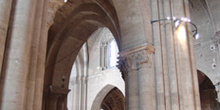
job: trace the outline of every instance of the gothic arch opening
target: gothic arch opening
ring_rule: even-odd
[[[123,95],[121,91],[119,89],[115,88],[114,88],[107,94],[102,102],[101,106],[101,110],[124,110],[124,105],[125,101],[123,100],[125,100]]]
[[[199,85],[200,95],[201,105],[201,109],[204,110],[219,110],[220,108],[220,104],[217,100],[217,93],[215,89],[215,87],[211,81],[205,74],[200,71],[197,71],[198,75]]]
[[[108,54],[110,54],[113,50],[115,53],[114,49],[110,49],[108,48],[112,48],[111,42],[115,40],[111,32],[106,28],[99,28],[98,30],[94,32],[82,47],[79,52],[73,65],[69,81],[69,87],[70,91],[68,95],[67,106],[68,104],[68,110],[81,110],[86,108],[86,109],[90,110],[93,103],[98,102],[94,100],[97,96],[101,94],[100,91],[104,88],[104,91],[108,91],[109,87],[112,89],[111,86],[104,87],[108,85],[113,85],[118,88],[124,93],[125,85],[120,72],[116,65],[114,66],[109,65],[108,61],[112,60],[116,64],[117,61],[115,60],[110,59]],[[116,47],[113,48],[117,48],[117,44]],[[117,55],[114,56],[117,57]]]
[[[100,110],[98,109],[105,110],[124,110],[125,103],[124,94],[121,90],[121,89],[118,88],[112,85],[108,85],[110,84],[107,85],[99,91],[99,92],[95,98],[93,102],[91,110]]]
[[[43,108],[47,110],[53,109],[57,108],[58,106],[58,101],[61,97],[65,98],[61,100],[65,101],[69,91],[68,87],[69,83],[69,79],[73,63],[75,61],[78,54],[83,46],[87,41],[90,36],[96,31],[103,27],[108,28],[111,33],[112,33],[120,49],[120,41],[119,43],[120,36],[120,32],[118,20],[116,12],[111,2],[107,1],[100,0],[90,1],[85,2],[80,0],[77,2],[69,0],[56,12],[56,14],[53,25],[50,28],[48,33],[47,56],[46,66],[45,70],[44,87],[44,98],[43,96],[44,103]],[[56,107],[53,108],[51,106]]]

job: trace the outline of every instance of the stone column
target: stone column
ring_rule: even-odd
[[[0,11],[0,76],[1,74],[2,66],[4,54],[5,46],[6,38],[8,29],[10,14],[11,10],[12,0],[1,0],[0,3],[0,8],[1,6]]]
[[[106,50],[107,44],[102,42],[100,46],[100,59],[101,57],[100,61],[100,65],[102,70],[105,70],[106,68]]]
[[[153,28],[153,33],[154,45],[156,49],[155,54],[155,65],[156,83],[157,87],[156,91],[157,95],[157,106],[158,110],[200,110],[200,104],[199,95],[198,82],[194,54],[193,41],[192,34],[190,29],[191,25],[186,25],[188,24],[183,23],[178,27],[174,27],[174,22],[168,20],[165,21],[156,22],[152,24]],[[164,19],[168,16],[172,18],[174,16],[180,19],[182,17],[186,17],[190,18],[189,15],[189,4],[187,0],[171,1],[173,0],[163,0],[159,1],[152,1],[152,20]]]
[[[156,83],[157,104],[157,109],[160,110],[179,110],[179,98],[177,92],[178,85],[176,77],[176,61],[174,53],[175,53],[174,47],[174,43],[173,30],[172,22],[168,21],[159,21],[161,22],[156,22],[152,24],[153,32],[153,37],[154,45],[156,49],[155,54],[155,69],[156,79],[155,77]],[[170,14],[171,7],[170,0],[161,0],[159,1],[151,1],[152,3],[152,20],[156,20],[165,18],[172,15],[173,14]]]
[[[68,110],[75,110],[74,106],[75,107],[76,106],[75,103],[75,99],[77,94],[76,93],[76,87],[75,82],[75,78],[71,78],[70,80],[69,87],[71,91],[70,92],[68,95]]]
[[[46,108],[48,110],[57,110],[57,107],[58,97],[59,99],[58,95],[54,94],[51,94],[49,98],[50,101],[49,102]]]
[[[58,100],[57,105],[57,110],[67,110],[67,105],[66,107],[67,103],[67,95],[61,95]]]
[[[13,10],[11,14],[12,17],[8,35],[7,42],[6,53],[4,59],[4,64],[2,69],[1,90],[1,102],[0,109],[3,110],[24,110],[26,94],[25,90],[26,84],[27,75],[29,67],[30,58],[30,54],[33,26],[35,10],[36,2],[38,0],[17,0],[19,1],[14,1],[15,6],[14,4]]]
[[[67,95],[70,90],[68,89],[67,89],[56,87],[51,86],[50,90],[50,94],[48,104],[46,108],[46,110],[67,110]]]
[[[86,108],[86,102],[87,102],[86,98],[87,92],[87,88],[86,79],[87,81],[86,77],[80,76],[82,75],[79,75],[76,80],[77,80],[74,85],[75,87],[76,85],[76,87],[75,91],[73,91],[76,96],[75,97],[73,101],[75,106],[75,109],[73,110],[85,110]]]
[[[119,64],[120,64],[119,68],[123,67],[124,68],[122,71],[126,70],[125,69],[126,67],[127,75],[124,75],[126,82],[126,98],[126,105],[127,105],[126,109],[131,110],[156,110],[155,103],[155,98],[156,100],[155,93],[154,67],[153,60],[154,47],[149,44],[148,44],[129,50],[120,53],[120,60]]]
[[[48,23],[48,11],[49,3],[48,5],[49,0],[43,0],[43,11],[41,25],[42,23],[41,28],[38,48],[37,61],[35,84],[34,101],[33,110],[38,110],[42,109],[43,92],[45,69],[46,55],[47,43],[48,33],[49,27],[47,23]]]
[[[198,79],[195,61],[194,49],[192,33],[191,25],[188,23],[183,23],[177,28],[175,28],[174,33],[175,58],[176,58],[176,69],[178,85],[178,91],[180,107],[181,110],[201,110],[201,109],[199,94]],[[174,1],[170,4],[172,4],[172,14],[179,18],[184,17],[190,18],[189,7],[189,1],[187,0],[181,0],[179,1]]]
[[[125,110],[128,110],[129,106],[129,95],[128,92],[129,94],[128,89],[129,91],[128,87],[129,89],[128,82],[128,66],[126,60],[124,59],[127,59],[122,56],[118,58],[119,60],[117,67],[118,67],[121,73],[121,76],[125,82]]]
[[[71,93],[68,95],[70,95],[69,97],[69,101],[70,103],[69,104],[71,108],[68,109],[71,110],[86,110],[87,104],[87,77],[77,76],[79,77],[74,77],[70,83],[72,90],[71,88]]]
[[[72,110],[79,110],[80,109],[79,105],[80,99],[79,95],[80,95],[79,91],[80,92],[79,84],[79,80],[77,75],[76,80],[74,84],[75,88],[74,86],[74,91],[72,91],[74,94],[74,98],[73,100],[74,104],[74,108],[73,106],[74,109]]]
[[[87,77],[82,77],[81,80],[81,109],[79,110],[86,110],[86,106],[87,100],[86,95],[87,97]]]
[[[29,72],[27,78],[27,90],[26,106],[26,110],[33,110],[34,105],[33,107],[35,101],[33,100],[36,100],[34,96],[35,92],[38,92],[35,88],[36,81],[36,77],[38,73],[37,74],[37,70],[38,56],[39,50],[40,38],[42,24],[43,10],[44,4],[43,0],[38,0],[37,5],[35,17],[34,30],[32,36],[33,36],[31,48],[31,56]],[[40,97],[39,95],[38,97]]]
[[[190,43],[189,39],[190,39],[187,35],[186,27],[184,25],[180,25],[177,29],[175,33],[175,55],[174,53],[176,60],[176,69],[177,83],[178,89],[177,93],[179,97],[179,106],[180,110],[200,110],[199,90],[198,87],[198,78],[195,66],[195,60],[191,49],[193,49],[191,44]]]
[[[101,42],[100,47],[100,67],[102,71],[103,69],[103,59],[102,61],[103,57],[103,44]]]
[[[107,59],[108,55],[108,46],[107,48],[108,44],[109,43],[105,43],[104,48],[103,46],[104,50],[103,48],[104,52],[104,69],[107,69],[108,67],[108,57]]]
[[[55,14],[59,8],[63,5],[64,2],[60,0],[43,0],[44,4],[43,9],[43,13],[40,37],[39,45],[38,50],[39,48],[38,53],[37,70],[36,74],[35,85],[34,101],[34,105],[33,109],[36,110],[40,110],[42,107],[42,101],[44,81],[45,70],[46,54],[47,45],[48,31],[50,27],[53,23],[55,15]]]

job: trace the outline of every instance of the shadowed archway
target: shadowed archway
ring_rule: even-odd
[[[104,110],[124,110],[124,106],[125,100],[124,102],[124,97],[120,90],[116,88],[113,88],[105,97],[101,105],[101,108]]]
[[[200,71],[197,71],[198,75],[199,87],[200,92],[201,108],[203,110],[218,110],[220,109],[220,105],[218,101],[216,100],[217,98],[217,93],[215,89],[215,87],[211,81],[205,74]]]
[[[59,105],[57,101],[62,99],[66,105],[66,97],[69,91],[68,87],[70,74],[72,67],[74,61],[82,45],[86,42],[89,37],[93,33],[98,29],[102,27],[107,27],[111,31],[115,38],[118,44],[119,42],[120,32],[118,20],[116,12],[111,2],[107,1],[100,0],[90,1],[85,2],[80,0],[77,3],[70,0],[65,4],[57,11],[56,16],[54,20],[54,24],[51,27],[48,34],[47,55],[46,68],[45,68],[44,91],[44,109],[48,110],[55,109],[50,107],[52,106],[56,108],[56,109],[60,109],[58,105]]]
[[[106,85],[97,95],[94,101],[93,102],[91,110],[97,110],[101,109],[108,110],[122,110],[124,109],[124,105],[125,101],[124,100],[124,96],[122,92],[116,87],[115,87],[112,85]]]

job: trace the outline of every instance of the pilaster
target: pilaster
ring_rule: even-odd
[[[37,81],[36,78],[37,74],[37,65],[39,58],[38,60],[39,48],[39,43],[41,46],[40,37],[42,25],[42,22],[44,2],[43,0],[38,0],[35,11],[36,14],[34,16],[34,30],[32,34],[33,38],[31,42],[31,54],[30,66],[29,71],[27,77],[27,89],[26,108],[24,109],[29,110],[34,110],[34,103],[36,99],[35,94],[40,94],[35,92],[40,92],[36,89],[39,89],[35,86]],[[43,96],[39,96],[37,97],[41,97]]]
[[[38,49],[37,61],[36,74],[37,72],[36,77],[35,88],[34,101],[33,110],[39,110],[43,108],[45,108],[41,106],[45,106],[44,101],[42,95],[43,97],[43,90],[44,82],[45,70],[46,54],[47,44],[48,34],[49,26],[48,28],[48,23],[49,15],[48,17],[49,4],[49,0],[43,0],[44,5],[43,5],[42,22],[40,34],[39,43],[40,43]]]

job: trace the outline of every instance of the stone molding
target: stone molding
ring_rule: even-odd
[[[64,2],[59,1],[61,0],[49,0],[49,5],[48,3],[49,6],[48,13],[48,17],[47,21],[48,19],[47,24],[48,29],[54,22],[55,15],[57,11],[64,3]]]
[[[126,74],[130,71],[137,70],[145,67],[146,68],[151,68],[152,64],[152,59],[151,57],[154,52],[155,52],[155,48],[152,45],[148,44],[146,45],[140,46],[136,48],[121,52],[120,55],[118,64],[120,65],[116,66],[120,69],[123,74],[123,76],[121,77],[125,78],[125,74]]]
[[[68,94],[70,90],[65,88],[56,87],[54,86],[50,86],[50,96],[55,97],[65,97],[63,98],[67,97]]]
[[[102,42],[99,44],[101,45],[99,46],[103,48],[108,46],[108,43],[104,42]]]

